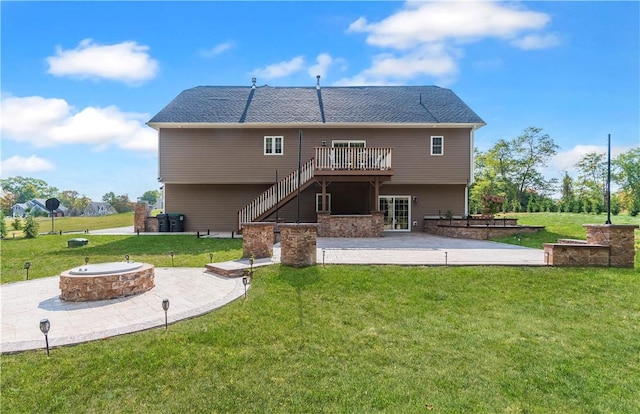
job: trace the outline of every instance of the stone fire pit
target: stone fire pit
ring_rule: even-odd
[[[75,302],[105,300],[125,297],[148,291],[154,287],[154,265],[136,262],[112,262],[110,263],[90,264],[77,267],[61,273],[59,285],[61,292],[60,299]]]

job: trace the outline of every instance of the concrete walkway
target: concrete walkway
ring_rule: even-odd
[[[51,347],[80,343],[162,326],[165,322],[165,315],[162,306],[163,299],[169,299],[170,305],[167,315],[169,323],[197,316],[214,310],[244,295],[244,286],[241,279],[228,279],[205,272],[203,268],[155,268],[155,287],[146,293],[119,299],[90,302],[66,302],[59,300],[59,276],[1,285],[0,292],[2,315],[0,351],[6,353],[41,348],[45,346],[44,336],[39,329],[39,321],[45,318],[50,321],[49,343]]]
[[[317,243],[317,264],[386,264],[409,265],[498,265],[521,266],[545,266],[543,250],[482,240],[457,239],[437,236],[421,233],[385,233],[385,237],[356,239],[350,238],[318,238]],[[275,244],[274,249],[274,261],[280,262],[280,244]]]
[[[0,292],[2,319],[0,334],[0,352],[5,353],[44,348],[44,336],[39,330],[39,320],[46,318],[50,321],[49,343],[51,347],[85,342],[157,327],[164,326],[164,312],[161,305],[164,298],[171,300],[168,315],[169,323],[210,312],[244,295],[243,278],[227,278],[207,273],[204,268],[156,268],[154,289],[142,294],[121,299],[93,302],[73,303],[60,301],[59,276],[1,285]],[[382,238],[355,239],[341,238],[319,238],[317,242],[317,264],[386,264],[409,265],[485,265],[544,266],[544,251],[487,241],[455,239],[418,233],[388,233]],[[132,227],[114,230],[92,231],[91,234],[134,234]],[[275,244],[272,262],[280,262],[280,244]],[[248,266],[247,260],[229,262],[229,266]]]

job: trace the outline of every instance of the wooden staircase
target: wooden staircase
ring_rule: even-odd
[[[239,211],[238,226],[238,230],[242,230],[242,223],[259,221],[270,215],[278,208],[294,198],[297,194],[298,190],[298,182],[300,181],[300,192],[314,182],[314,157],[302,165],[300,171],[300,180],[298,178],[298,169],[295,170],[261,194]]]

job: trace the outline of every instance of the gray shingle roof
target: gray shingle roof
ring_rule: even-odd
[[[484,124],[483,120],[473,111],[451,90],[433,86],[374,86],[352,87],[324,87],[318,91],[315,87],[243,87],[201,86],[185,90],[150,120],[149,124],[164,123],[239,124],[246,123],[311,124],[332,123],[343,124],[391,123],[406,124],[425,123],[434,124],[443,123]]]

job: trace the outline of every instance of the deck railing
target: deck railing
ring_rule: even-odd
[[[392,168],[392,155],[393,149],[388,147],[317,147],[315,150],[315,168],[318,170],[388,170]]]
[[[298,189],[298,170],[296,169],[264,192],[242,209],[239,212],[239,216],[238,229],[242,229],[242,223],[253,221],[275,206]],[[312,159],[301,165],[300,185],[303,185],[314,177],[314,160]]]

